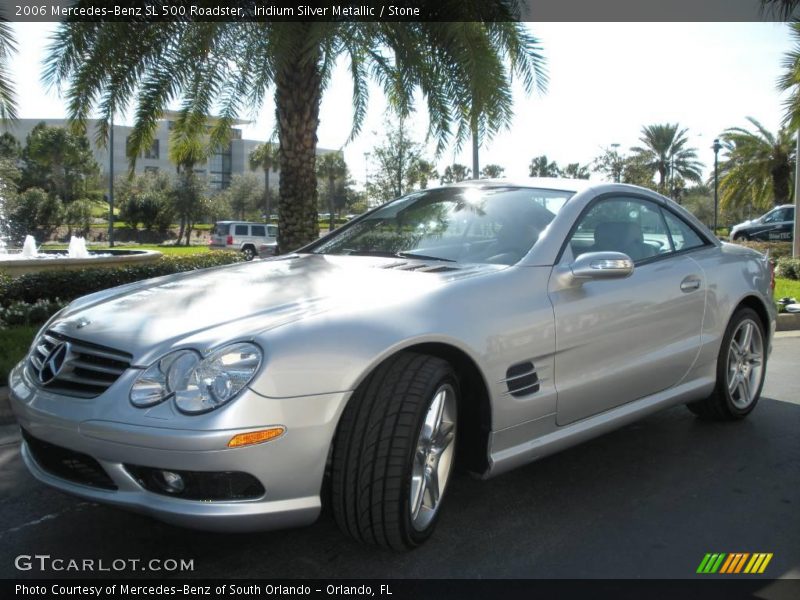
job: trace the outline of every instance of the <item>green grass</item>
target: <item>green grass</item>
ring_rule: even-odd
[[[774,298],[778,300],[785,297],[792,297],[800,300],[800,281],[783,278],[776,278],[776,286],[774,294]]]
[[[208,245],[186,246],[162,245],[151,244],[115,244],[114,250],[155,250],[160,252],[165,255],[183,255],[204,254],[210,251]],[[91,251],[102,252],[109,249],[107,244],[93,244],[91,243],[86,246]],[[68,244],[51,244],[49,243],[42,247],[49,250],[62,250],[67,249]]]
[[[0,345],[0,386],[7,385],[9,372],[26,354],[35,335],[40,326],[16,326],[0,330],[0,335],[3,341]]]

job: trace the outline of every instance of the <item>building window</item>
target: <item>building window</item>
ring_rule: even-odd
[[[159,168],[154,166],[146,166],[143,171],[147,174],[156,174],[159,172]]]
[[[159,141],[158,139],[154,139],[150,147],[144,150],[143,154],[143,158],[148,159],[154,159],[158,160],[160,152]]]
[[[218,148],[210,158],[209,163],[210,169],[209,184],[212,189],[219,190],[229,188],[231,179],[231,144]]]

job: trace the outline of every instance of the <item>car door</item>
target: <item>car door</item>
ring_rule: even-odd
[[[706,297],[706,279],[700,265],[689,256],[692,246],[711,244],[683,222],[685,228],[678,247],[677,225],[668,226],[661,206],[649,200],[633,196],[610,196],[594,200],[582,214],[550,280],[549,295],[554,309],[556,336],[555,383],[557,390],[557,423],[565,425],[674,386],[686,375],[698,354]],[[627,253],[634,261],[633,274],[625,279],[591,280],[579,283],[561,276],[579,254],[596,251],[617,251]],[[674,240],[670,228],[677,230]],[[672,221],[680,218],[670,214]]]

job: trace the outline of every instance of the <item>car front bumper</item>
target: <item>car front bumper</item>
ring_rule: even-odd
[[[149,515],[172,524],[206,530],[233,532],[275,529],[307,525],[317,519],[321,509],[320,493],[330,446],[341,410],[349,397],[349,392],[283,399],[265,398],[248,389],[229,406],[215,412],[257,404],[260,416],[257,426],[198,430],[185,428],[187,416],[181,423],[161,423],[151,426],[107,420],[92,414],[91,402],[110,399],[103,395],[91,401],[54,395],[32,385],[23,366],[19,364],[9,375],[10,404],[26,435],[51,445],[94,458],[117,489],[104,489],[66,479],[38,461],[30,442],[22,441],[22,457],[30,472],[43,483],[77,496]],[[205,472],[245,472],[256,478],[265,490],[259,497],[245,500],[194,500],[166,495],[145,489],[125,465],[176,471]],[[274,441],[238,448],[228,448],[227,443],[235,434],[251,432],[276,423],[285,426],[287,431]],[[127,398],[117,398],[111,400],[127,403]],[[231,423],[230,415],[219,423]]]

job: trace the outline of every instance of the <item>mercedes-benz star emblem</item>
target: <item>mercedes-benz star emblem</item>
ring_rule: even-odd
[[[46,385],[55,379],[64,366],[68,354],[70,349],[68,342],[61,342],[54,347],[49,353],[43,362],[38,374],[39,380],[42,385]]]

